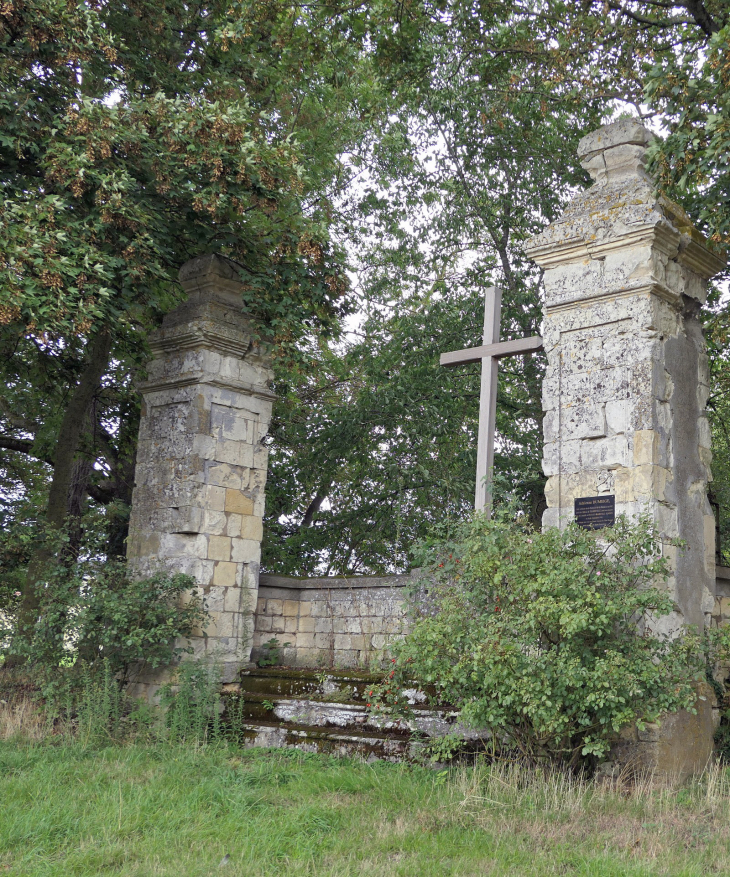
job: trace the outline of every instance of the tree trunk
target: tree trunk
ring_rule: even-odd
[[[39,586],[45,576],[54,557],[54,536],[60,533],[66,523],[72,494],[76,494],[74,487],[74,471],[78,473],[77,462],[83,467],[84,461],[76,461],[83,433],[88,423],[88,415],[102,376],[108,364],[111,346],[111,336],[108,330],[103,330],[87,345],[87,360],[77,384],[73,390],[61,423],[54,453],[54,466],[45,516],[46,532],[35,550],[28,567],[16,632],[16,636],[23,638],[29,634],[36,622],[40,603]],[[5,665],[16,665],[23,662],[21,657],[11,654]]]

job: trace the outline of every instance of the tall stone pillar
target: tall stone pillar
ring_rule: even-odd
[[[261,443],[268,430],[274,396],[269,386],[272,376],[269,358],[253,344],[250,328],[241,308],[241,282],[233,265],[220,256],[209,255],[192,259],[181,268],[179,277],[188,299],[164,317],[162,327],[149,338],[154,359],[149,363],[147,381],[140,386],[143,400],[127,555],[133,572],[142,577],[161,569],[193,575],[203,593],[211,619],[206,635],[193,638],[194,654],[221,661],[226,682],[249,657],[257,595],[268,449]],[[141,682],[152,683],[143,672]]]
[[[543,526],[563,526],[573,518],[577,500],[589,511],[601,504],[632,517],[647,513],[657,525],[673,572],[668,584],[676,605],[673,616],[663,620],[663,632],[672,635],[684,625],[709,625],[715,585],[715,526],[706,491],[711,475],[710,431],[704,408],[709,394],[708,369],[699,313],[706,296],[707,281],[724,266],[678,206],[655,194],[653,182],[645,172],[645,151],[653,135],[636,121],[621,121],[592,132],[579,143],[579,159],[595,181],[592,187],[575,197],[562,216],[529,242],[527,254],[545,270],[544,346],[549,360],[543,387],[544,431],[544,471],[548,478]],[[710,701],[706,691],[697,701],[697,714],[678,713],[643,731],[629,730],[613,750],[615,762],[643,767],[659,775],[682,776],[704,768],[711,753],[713,729]],[[667,543],[676,536],[687,542],[682,551]]]
[[[655,194],[653,183],[644,170],[645,151],[653,135],[636,121],[623,120],[594,131],[579,142],[580,161],[596,182],[572,200],[561,217],[529,242],[527,254],[545,270],[544,342],[549,363],[543,387],[544,429],[544,467],[548,508],[543,517],[544,526],[563,525],[573,518],[576,498],[614,497],[616,514],[650,514],[665,539],[679,537],[688,543],[683,552],[665,544],[674,572],[671,582],[677,611],[667,622],[668,633],[685,623],[701,626],[708,621],[713,603],[715,573],[714,520],[705,490],[711,477],[710,432],[705,412],[709,378],[699,311],[706,298],[707,281],[724,266],[678,206]]]

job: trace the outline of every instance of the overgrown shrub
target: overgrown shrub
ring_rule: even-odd
[[[689,629],[673,639],[659,633],[659,621],[676,609],[664,585],[670,569],[661,554],[657,533],[648,520],[633,524],[620,517],[614,527],[594,534],[571,525],[567,530],[536,531],[526,520],[502,511],[491,522],[479,516],[456,527],[452,537],[421,546],[419,559],[429,578],[427,598],[421,601],[412,632],[395,648],[392,668],[383,686],[372,697],[380,699],[379,708],[409,713],[407,689],[416,681],[438,701],[458,707],[463,723],[486,731],[496,749],[509,748],[529,758],[546,758],[576,767],[587,759],[601,759],[623,726],[656,720],[661,713],[694,708],[698,681],[704,678],[711,652],[727,648],[727,634],[715,632],[704,638]]]
[[[102,667],[124,683],[129,667],[142,661],[153,667],[168,664],[189,650],[175,642],[190,636],[194,629],[205,625],[206,613],[201,596],[194,589],[195,582],[191,577],[179,574],[172,575],[161,573],[140,580],[130,577],[123,563],[108,563],[94,574],[82,577],[71,575],[61,566],[42,584],[38,620],[30,636],[21,641],[14,635],[12,611],[5,616],[6,631],[0,630],[0,642],[26,658],[26,666],[54,673],[61,667],[83,666],[85,674]]]

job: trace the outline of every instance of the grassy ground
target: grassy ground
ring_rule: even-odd
[[[716,770],[691,787],[661,791],[612,789],[581,784],[561,776],[546,778],[514,767],[457,769],[449,773],[422,768],[262,750],[241,750],[231,746],[130,745],[106,747],[44,741],[32,744],[0,741],[0,874],[22,877],[99,875],[201,877],[205,875],[278,875],[330,877],[350,875],[428,875],[511,875],[587,875],[591,877],[730,874],[730,785],[725,774]]]

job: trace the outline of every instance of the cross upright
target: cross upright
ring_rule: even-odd
[[[509,356],[537,352],[543,348],[542,336],[533,336],[499,343],[502,292],[499,288],[491,287],[486,290],[482,346],[445,353],[440,356],[440,365],[450,367],[477,362],[482,363],[475,495],[475,509],[491,516],[492,473],[494,452],[498,370],[499,359]]]

